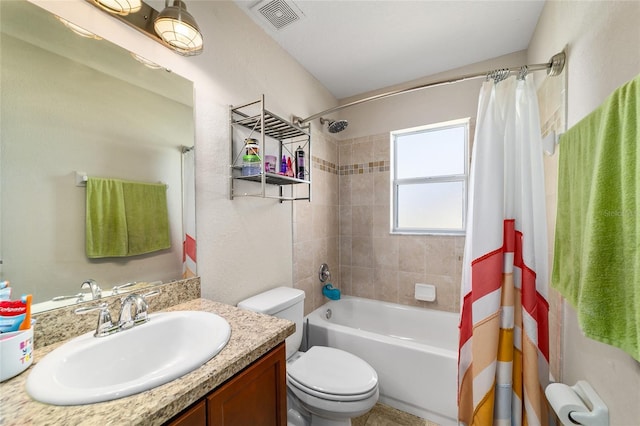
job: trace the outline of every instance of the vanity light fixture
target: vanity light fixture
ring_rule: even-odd
[[[165,0],[165,8],[160,12],[142,0],[85,0],[89,3],[137,30],[175,52],[184,56],[191,56],[200,54],[203,49],[203,37],[194,18],[186,9],[185,3],[180,0]]]
[[[155,63],[135,53],[131,52],[130,51],[131,56],[136,60],[141,63],[145,66],[151,69],[157,70],[163,68],[162,66]]]
[[[180,0],[175,0],[171,6],[167,5],[154,20],[154,30],[161,39],[178,53],[185,56],[190,56],[200,54],[203,48],[203,37],[195,20],[191,14],[187,12],[185,3]]]
[[[141,9],[142,5],[141,0],[92,0],[96,5],[110,13],[125,16],[131,13],[136,13]]]
[[[70,30],[76,34],[82,37],[89,38],[97,40],[103,39],[99,36],[73,23],[63,18],[56,15],[55,18],[59,20],[63,24]]]

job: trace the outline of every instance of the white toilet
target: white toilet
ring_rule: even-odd
[[[279,287],[246,299],[238,304],[239,308],[262,313],[290,320],[296,324],[296,332],[286,339],[288,426],[351,425],[351,418],[367,413],[377,402],[379,396],[377,372],[363,360],[345,351],[330,347],[314,346],[306,352],[298,352],[302,340],[303,328],[304,301],[305,293],[301,290],[285,287]]]

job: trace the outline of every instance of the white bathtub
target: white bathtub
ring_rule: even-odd
[[[348,296],[344,296],[340,301],[331,301],[312,312],[305,319],[308,346],[322,345],[342,349],[354,354],[368,362],[376,371],[379,377],[380,402],[443,425],[457,425],[457,370],[458,314],[447,312],[418,308]]]

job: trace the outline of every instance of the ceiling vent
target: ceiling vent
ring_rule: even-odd
[[[304,18],[304,14],[292,1],[278,0],[263,0],[253,7],[254,12],[256,12],[259,17],[265,20],[273,26],[276,30],[280,30],[295,22],[296,22]]]

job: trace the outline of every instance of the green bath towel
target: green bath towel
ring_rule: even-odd
[[[166,185],[131,182],[113,179],[89,178],[87,183],[86,216],[86,253],[89,258],[121,257],[138,255],[171,248],[166,193]]]
[[[138,255],[169,248],[171,248],[166,193],[167,188],[165,184],[150,184],[124,181],[123,186],[124,199],[128,234],[128,256]]]
[[[552,284],[576,309],[582,331],[588,337],[620,348],[640,361],[640,201],[640,75],[616,90],[600,107],[569,130],[562,136],[560,145],[557,216]]]
[[[113,257],[126,256],[128,251],[128,241],[124,199],[122,183],[115,180],[89,177],[86,186],[86,253],[89,258]]]

